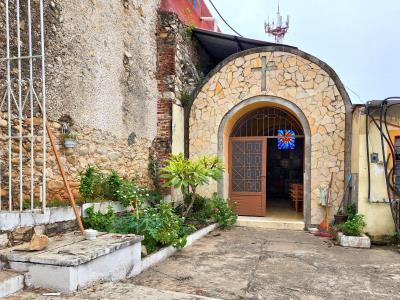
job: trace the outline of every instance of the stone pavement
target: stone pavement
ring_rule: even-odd
[[[348,249],[333,245],[329,239],[315,237],[305,232],[286,231],[236,227],[227,231],[216,231],[161,263],[132,279],[117,283],[98,284],[65,298],[76,299],[195,299],[199,296],[221,299],[400,299],[400,254],[393,249],[378,247],[370,249]],[[60,297],[43,297],[39,292],[26,291],[8,299],[60,299]]]

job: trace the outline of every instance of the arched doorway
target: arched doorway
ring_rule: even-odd
[[[275,106],[266,106],[257,108],[245,114],[234,124],[229,137],[229,197],[239,215],[254,216],[267,216],[291,219],[303,219],[304,193],[304,169],[305,137],[303,127],[295,115],[283,108]]]

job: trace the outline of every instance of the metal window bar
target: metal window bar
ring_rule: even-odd
[[[0,63],[6,62],[5,70],[6,76],[4,96],[0,100],[0,113],[7,112],[7,131],[6,138],[8,146],[8,156],[0,155],[0,210],[4,209],[6,204],[9,211],[17,210],[24,211],[24,204],[29,204],[29,210],[35,210],[35,196],[39,196],[42,211],[46,208],[46,155],[47,135],[45,123],[46,119],[45,55],[44,9],[43,0],[36,1],[32,0],[4,0],[5,28],[5,43],[3,51],[6,57],[0,57]],[[35,165],[35,158],[41,159],[43,162],[41,167]],[[8,181],[3,180],[3,175],[6,170],[8,174]],[[7,189],[8,191],[8,206],[4,200]],[[21,26],[22,22],[27,23],[27,30]],[[35,143],[39,143],[39,150],[35,149]],[[40,136],[34,132],[42,130]],[[34,122],[40,118],[42,122]],[[41,75],[35,78],[35,73]],[[40,63],[36,67],[35,62]],[[15,62],[17,67],[15,72]],[[1,143],[5,142],[2,138]]]

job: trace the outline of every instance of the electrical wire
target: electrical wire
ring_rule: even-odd
[[[212,5],[214,9],[222,20],[232,31],[238,35],[238,36],[243,37],[243,36],[234,29],[223,17],[219,11],[213,3],[212,0],[209,0],[210,4]]]

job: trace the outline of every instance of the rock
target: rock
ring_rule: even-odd
[[[89,148],[85,146],[81,146],[83,147],[80,147],[79,151],[79,155],[82,156],[84,156],[88,154],[89,152]]]
[[[141,252],[142,256],[147,256],[148,254],[147,249],[145,245],[142,245],[141,248]]]
[[[32,251],[40,251],[46,249],[49,243],[49,238],[45,235],[38,235],[34,234],[30,242],[29,246],[29,250]]]
[[[8,124],[8,122],[6,120],[2,119],[0,119],[0,127],[6,128]]]
[[[113,151],[109,153],[108,152],[107,157],[112,161],[113,161],[117,160],[120,156],[121,155],[117,152]]]
[[[8,234],[6,233],[2,234],[0,234],[0,248],[2,248],[7,247],[9,242],[8,238]]]

